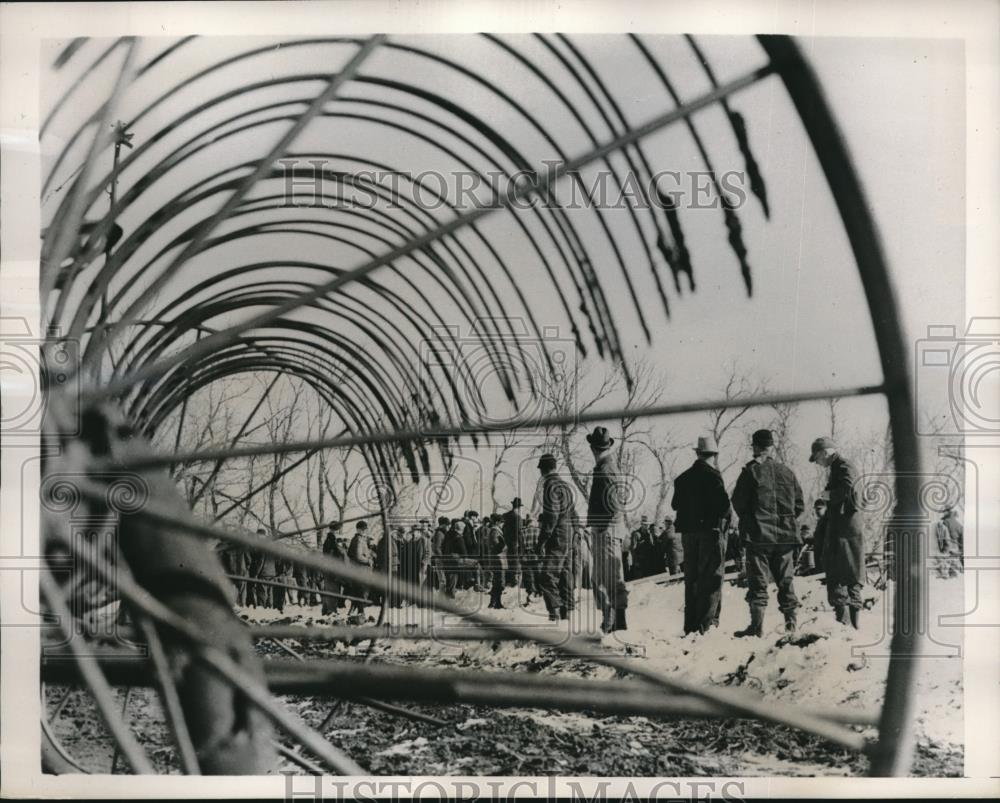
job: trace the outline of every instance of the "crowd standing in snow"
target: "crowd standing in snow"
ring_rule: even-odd
[[[584,520],[578,515],[573,486],[561,475],[555,455],[543,454],[536,465],[540,475],[531,515],[517,496],[507,511],[484,515],[470,509],[459,518],[422,519],[409,526],[393,526],[377,539],[365,519],[354,522],[354,532],[346,535],[340,522],[330,523],[321,549],[325,555],[382,573],[387,578],[384,593],[336,580],[263,554],[233,547],[222,554],[236,587],[238,605],[283,610],[286,604],[321,605],[324,615],[346,610],[350,621],[363,622],[368,604],[405,605],[394,581],[400,579],[429,592],[415,604],[432,607],[434,591],[452,598],[465,589],[489,595],[489,609],[528,605],[540,598],[553,622],[571,618],[580,588],[591,589],[603,633],[627,629],[628,581],[656,575],[685,582],[683,633],[703,633],[719,624],[726,567],[731,561],[736,584],[745,588],[750,623],[736,637],[761,637],[772,584],[789,633],[797,628],[794,576],[823,572],[829,604],[838,622],[858,629],[865,575],[865,548],[858,501],[858,469],[827,436],[814,440],[808,460],[828,470],[825,493],[814,501],[812,516],[806,521],[802,488],[793,471],[775,457],[774,433],[764,428],[753,433],[750,444],[753,458],[744,466],[733,489],[728,492],[718,467],[718,445],[709,435],[697,438],[694,463],[674,479],[671,506],[675,514],[656,526],[645,515],[630,533],[624,522],[623,501],[629,497],[612,452],[615,440],[603,426],[586,436],[594,461]],[[948,577],[962,571],[962,524],[950,507],[935,528],[939,551],[938,573]]]

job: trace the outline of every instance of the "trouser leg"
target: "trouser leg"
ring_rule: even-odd
[[[700,617],[697,564],[699,552],[698,533],[684,533],[683,538],[686,558],[685,562],[684,585],[685,593],[684,616],[684,630],[685,634],[697,631]]]
[[[770,567],[767,553],[750,546],[745,552],[745,568],[747,576],[747,584],[746,601],[751,608],[766,608],[768,603],[768,586],[770,579]]]
[[[538,593],[537,584],[537,574],[535,562],[535,557],[526,555],[521,558],[522,576],[522,580],[524,589],[528,595],[534,595]]]
[[[704,533],[698,556],[698,595],[700,599],[700,617],[696,624],[703,633],[712,626],[718,626],[720,616],[726,542],[725,533]]]
[[[502,603],[502,596],[505,586],[505,571],[498,565],[492,569],[492,581],[490,590],[491,604],[495,607],[501,607]]]
[[[592,534],[592,585],[596,607],[604,612],[627,607],[628,596],[623,563],[620,542],[614,527],[603,529],[595,529]]]
[[[794,587],[794,547],[772,551],[770,558],[771,573],[777,586],[777,593],[779,608],[784,614],[791,614],[798,608],[798,602]]]
[[[557,613],[561,607],[565,607],[565,597],[567,566],[567,551],[553,550],[547,552],[542,559],[542,564],[539,571],[540,581],[540,591],[545,601],[546,607],[550,613]]]

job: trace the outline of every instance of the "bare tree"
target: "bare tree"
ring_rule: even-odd
[[[782,463],[788,466],[795,464],[798,453],[792,439],[792,427],[798,411],[798,403],[778,403],[770,405],[773,415],[769,425],[774,435],[775,443],[775,456]]]
[[[728,451],[723,449],[724,444],[732,441],[731,434],[745,434],[744,428],[753,405],[738,405],[717,408],[707,411],[707,428],[715,440],[720,452],[719,470],[724,474],[740,460],[740,454],[737,450]],[[732,361],[729,366],[722,390],[724,400],[731,402],[747,399],[762,395],[767,390],[767,382],[762,380],[755,381],[746,373],[740,370],[736,362]]]
[[[828,408],[830,421],[829,436],[835,443],[838,434],[837,425],[838,423],[837,408],[841,400],[841,397],[830,397],[826,400]]]
[[[498,440],[493,447],[492,456],[492,464],[490,484],[490,493],[494,511],[498,510],[501,506],[498,496],[498,478],[505,477],[513,480],[512,476],[505,468],[505,464],[510,452],[518,447],[523,441],[523,437],[518,430],[499,433]]]

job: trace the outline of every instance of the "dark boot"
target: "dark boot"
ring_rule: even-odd
[[[564,606],[559,608],[559,620],[568,620],[568,609]]]
[[[855,607],[849,608],[850,624],[853,629],[858,630],[859,628],[859,619],[860,609]]]
[[[626,608],[619,608],[615,610],[615,619],[613,629],[614,631],[627,630],[626,612]]]
[[[795,632],[797,625],[796,613],[793,611],[784,613],[785,623],[785,630],[787,633],[791,633]]]
[[[848,620],[847,610],[846,606],[835,606],[834,611],[835,611],[836,621],[841,624],[847,624]]]
[[[747,628],[734,632],[734,637],[740,638],[745,637],[761,637],[763,634],[763,626],[764,608],[755,606],[750,608],[751,621]]]

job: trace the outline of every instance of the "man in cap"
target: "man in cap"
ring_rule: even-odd
[[[545,454],[539,459],[538,468],[542,476],[542,510],[537,550],[541,561],[538,584],[551,620],[568,619],[568,612],[572,606],[572,591],[569,578],[573,529],[573,491],[557,472],[557,463],[553,455]]]
[[[373,569],[375,556],[369,538],[367,522],[362,520],[356,526],[356,532],[351,541],[348,550],[348,556],[351,562],[362,568]],[[351,588],[351,596],[367,601],[371,599],[371,593],[368,587],[359,584]],[[364,614],[365,603],[352,599],[348,615]]]
[[[768,600],[768,582],[773,579],[777,587],[779,607],[785,618],[786,632],[795,631],[798,602],[794,589],[794,552],[800,537],[796,520],[804,511],[803,492],[793,472],[774,458],[774,438],[770,430],[762,429],[753,433],[752,440],[753,459],[744,466],[733,493],[732,503],[740,520],[740,527],[747,541],[746,558],[748,589],[746,598],[750,608],[751,625],[733,635],[740,637],[763,635],[763,619]]]
[[[834,611],[838,622],[846,624],[849,618],[851,626],[857,630],[862,603],[861,590],[866,578],[864,540],[855,487],[860,475],[855,465],[839,454],[833,439],[821,436],[812,443],[809,461],[830,470],[826,489],[829,501],[822,523],[822,550],[828,600]]]
[[[671,506],[676,512],[676,526],[682,535],[685,591],[684,634],[704,632],[719,623],[726,548],[725,520],[729,513],[730,501],[720,472],[717,467],[718,449],[713,437],[703,436],[698,438],[695,449],[696,461],[675,479]]]
[[[595,462],[588,501],[587,524],[591,538],[592,562],[592,583],[595,605],[602,613],[601,629],[605,633],[627,629],[626,615],[628,596],[623,563],[624,523],[622,517],[623,494],[611,448],[614,442],[605,427],[597,427],[587,437]]]

